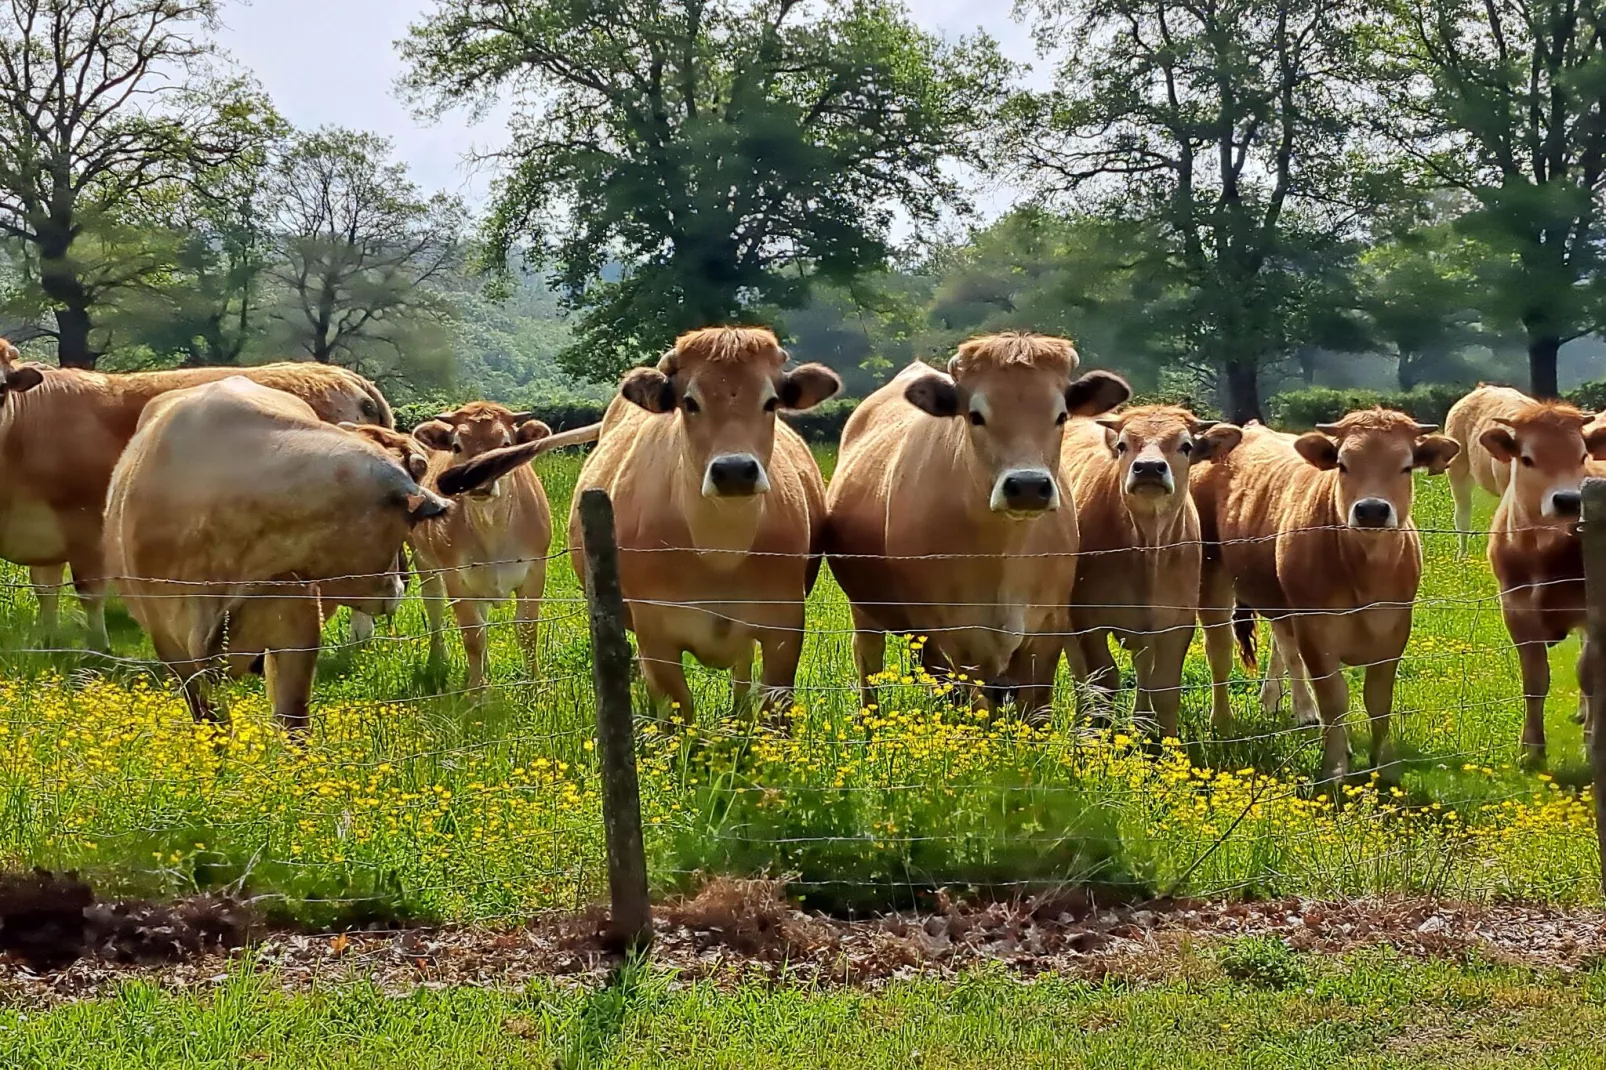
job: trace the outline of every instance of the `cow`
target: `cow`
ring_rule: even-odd
[[[1294,679],[1296,698],[1305,685],[1313,689],[1322,732],[1321,779],[1335,783],[1348,773],[1349,751],[1345,720],[1349,696],[1342,665],[1365,665],[1364,701],[1371,725],[1373,766],[1386,770],[1384,756],[1398,662],[1407,643],[1422,566],[1420,540],[1411,517],[1414,469],[1440,475],[1459,451],[1455,441],[1401,413],[1381,408],[1356,412],[1297,437],[1250,423],[1233,453],[1193,472],[1190,482],[1206,546],[1200,600],[1213,687],[1213,722],[1220,733],[1233,725],[1226,682],[1232,663],[1234,602],[1271,619],[1274,639]]]
[[[1157,405],[1133,408],[1098,420],[1072,419],[1067,426],[1061,461],[1062,484],[1073,500],[1080,534],[1080,561],[1070,599],[1074,636],[1066,645],[1073,674],[1097,694],[1115,685],[1119,677],[1108,645],[1112,635],[1131,652],[1137,680],[1136,713],[1153,716],[1163,737],[1177,738],[1183,666],[1195,628],[1201,570],[1200,521],[1188,489],[1191,466],[1227,456],[1244,434],[1236,425],[1201,419],[1183,407]]]
[[[1509,414],[1491,417],[1479,437],[1480,448],[1511,471],[1492,522],[1487,554],[1499,586],[1503,619],[1518,652],[1525,704],[1521,743],[1525,759],[1537,763],[1545,757],[1544,708],[1550,685],[1548,650],[1586,622],[1582,553],[1575,527],[1580,518],[1582,480],[1594,472],[1590,461],[1606,459],[1606,427],[1592,422],[1591,417],[1565,402],[1530,402]],[[1595,682],[1586,671],[1586,656],[1579,665],[1580,707],[1587,735],[1595,728]]]
[[[550,506],[540,478],[527,464],[461,498],[453,512],[435,523],[414,527],[409,540],[420,577],[430,632],[429,657],[437,665],[444,659],[444,611],[448,598],[461,631],[468,663],[467,686],[483,687],[487,679],[486,624],[490,607],[516,595],[515,626],[528,671],[533,674],[538,661],[537,632],[551,542]],[[425,487],[450,468],[519,444],[542,443],[541,451],[597,439],[600,423],[554,436],[546,423],[492,402],[473,401],[417,425],[411,435],[430,450]]]
[[[1481,384],[1451,406],[1445,421],[1445,433],[1459,444],[1460,450],[1447,471],[1455,506],[1454,525],[1458,534],[1459,553],[1463,556],[1467,553],[1472,521],[1472,496],[1474,484],[1497,499],[1503,497],[1510,475],[1510,465],[1492,454],[1480,441],[1485,432],[1532,404],[1534,399],[1514,388]]]
[[[292,395],[240,376],[168,392],[145,407],[137,429],[112,474],[105,510],[104,555],[130,613],[150,635],[157,655],[179,679],[196,720],[215,718],[202,676],[221,662],[235,675],[262,670],[275,714],[289,730],[305,729],[325,608],[341,604],[372,615],[391,612],[402,597],[403,579],[396,566],[404,541],[416,525],[447,515],[450,497],[475,489],[529,461],[533,447],[475,459],[438,474],[435,491],[420,485],[429,463],[421,445],[388,429],[340,427],[321,420],[312,405]]]
[[[1061,488],[1061,451],[1067,420],[1106,413],[1131,395],[1123,379],[1101,370],[1074,377],[1080,358],[1068,339],[1009,331],[963,342],[942,373],[917,359],[867,398],[848,419],[828,496],[829,562],[850,602],[855,630],[854,653],[865,705],[876,702],[875,679],[884,669],[886,633],[920,633],[928,638],[921,651],[926,668],[983,681],[981,700],[992,708],[1014,696],[1019,711],[1035,717],[1051,705],[1054,676],[1069,628],[1066,601],[1076,577],[1077,509]]]
[[[102,559],[102,512],[112,471],[148,402],[166,392],[238,375],[290,392],[310,404],[322,420],[394,426],[391,408],[373,384],[346,369],[311,363],[280,363],[248,368],[201,368],[113,375],[19,364],[16,349],[0,343],[0,373],[5,376],[4,406],[0,416],[0,557],[28,566],[40,601],[40,624],[47,633],[55,630],[64,565],[71,565],[73,582],[87,615],[90,647],[108,650],[104,616],[105,568]]]
[[[782,410],[808,410],[838,393],[841,379],[826,367],[808,363],[787,371],[788,356],[770,330],[750,327],[710,327],[682,334],[655,367],[635,369],[625,376],[603,419],[599,440],[579,475],[570,518],[570,552],[577,575],[586,576],[579,503],[585,489],[607,490],[615,508],[620,574],[629,627],[636,633],[641,670],[651,697],[689,722],[695,713],[681,660],[687,652],[709,667],[733,670],[733,694],[739,706],[749,699],[755,643],[762,651],[763,708],[772,714],[783,709],[794,683],[803,640],[804,602],[818,575],[824,518],[824,484],[815,460],[800,436],[777,417]]]

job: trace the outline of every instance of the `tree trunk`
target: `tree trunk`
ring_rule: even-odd
[[[1410,392],[1417,384],[1417,378],[1418,365],[1415,355],[1401,350],[1397,359],[1397,379],[1400,390],[1404,392]]]
[[[1553,399],[1559,396],[1557,364],[1561,339],[1553,334],[1542,334],[1537,336],[1530,334],[1528,341],[1528,349],[1530,372],[1530,393],[1538,399]]]
[[[1235,361],[1225,366],[1226,405],[1228,420],[1241,425],[1250,420],[1263,420],[1260,401],[1257,364]]]
[[[89,346],[89,336],[91,321],[88,308],[79,303],[55,309],[58,335],[58,364],[64,368],[95,369],[98,356]]]
[[[81,280],[67,258],[69,242],[52,234],[50,239],[41,243],[40,286],[53,305],[58,334],[58,361],[61,367],[91,369],[95,368],[98,355],[89,348],[89,335],[91,326],[90,299]]]

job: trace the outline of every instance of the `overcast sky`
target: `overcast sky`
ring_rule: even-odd
[[[488,176],[471,173],[462,163],[467,150],[499,146],[502,132],[489,122],[471,127],[460,113],[430,125],[416,121],[393,91],[401,66],[393,42],[404,36],[407,26],[435,7],[434,0],[255,0],[247,6],[233,0],[224,9],[223,45],[258,78],[286,119],[302,129],[330,123],[390,136],[421,187],[457,192],[477,203],[483,196]],[[951,38],[983,27],[998,40],[1006,54],[1020,63],[1034,59],[1028,33],[1009,18],[1011,0],[906,0],[920,25]]]

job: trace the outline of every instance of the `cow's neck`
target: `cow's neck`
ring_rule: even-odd
[[[704,559],[709,566],[734,568],[741,563],[743,554],[751,550],[757,539],[765,513],[766,495],[737,498],[709,498],[702,493],[703,472],[688,462],[682,453],[673,485],[676,508],[685,519],[692,547],[706,555]]]
[[[1145,547],[1153,547],[1169,545],[1179,540],[1183,535],[1185,511],[1182,507],[1184,498],[1187,493],[1184,483],[1184,488],[1168,496],[1162,508],[1154,508],[1141,505],[1134,506],[1130,498],[1126,498],[1127,510],[1136,539],[1136,544]]]

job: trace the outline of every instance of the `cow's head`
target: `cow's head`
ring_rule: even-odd
[[[0,339],[0,402],[13,393],[23,393],[36,387],[43,381],[45,369],[42,365],[22,362],[20,351],[6,339]]]
[[[1510,418],[1494,418],[1494,425],[1480,436],[1480,442],[1495,459],[1512,464],[1509,492],[1518,508],[1528,517],[1571,522],[1581,515],[1581,484],[1586,475],[1586,460],[1606,458],[1606,427],[1572,406],[1556,402],[1535,402],[1525,406]]]
[[[494,402],[478,401],[468,403],[454,411],[442,413],[416,426],[412,436],[431,449],[454,453],[457,463],[470,461],[506,447],[537,442],[551,435],[551,428],[528,412],[514,412]],[[502,491],[499,477],[466,493],[475,498],[496,498]]]
[[[788,356],[767,328],[705,328],[682,335],[654,368],[636,368],[625,377],[619,390],[624,398],[653,413],[675,413],[686,459],[701,476],[702,495],[716,499],[749,497],[767,492],[778,410],[807,410],[836,394],[842,385],[836,374],[820,364],[805,364],[787,372]]]
[[[1072,379],[1080,358],[1071,343],[1063,338],[1012,332],[975,338],[963,343],[950,361],[947,374],[934,372],[914,378],[905,389],[906,400],[931,416],[966,421],[970,446],[989,484],[988,508],[1020,519],[1058,508],[1061,498],[1057,477],[1064,424],[1070,416],[1095,416],[1106,412],[1131,396],[1125,380],[1098,370]]]
[[[1413,494],[1413,469],[1424,468],[1431,474],[1442,474],[1460,449],[1454,440],[1435,433],[1437,425],[1422,425],[1403,413],[1380,408],[1349,413],[1336,423],[1318,425],[1317,430],[1298,437],[1294,448],[1315,468],[1336,471],[1336,503],[1349,528],[1379,530],[1398,528],[1410,519]]]
[[[1191,463],[1216,459],[1226,455],[1240,443],[1243,432],[1238,426],[1200,419],[1183,407],[1159,405],[1134,408],[1096,421],[1105,431],[1106,444],[1120,466],[1122,489],[1130,510],[1166,514],[1179,507],[1186,495]]]

